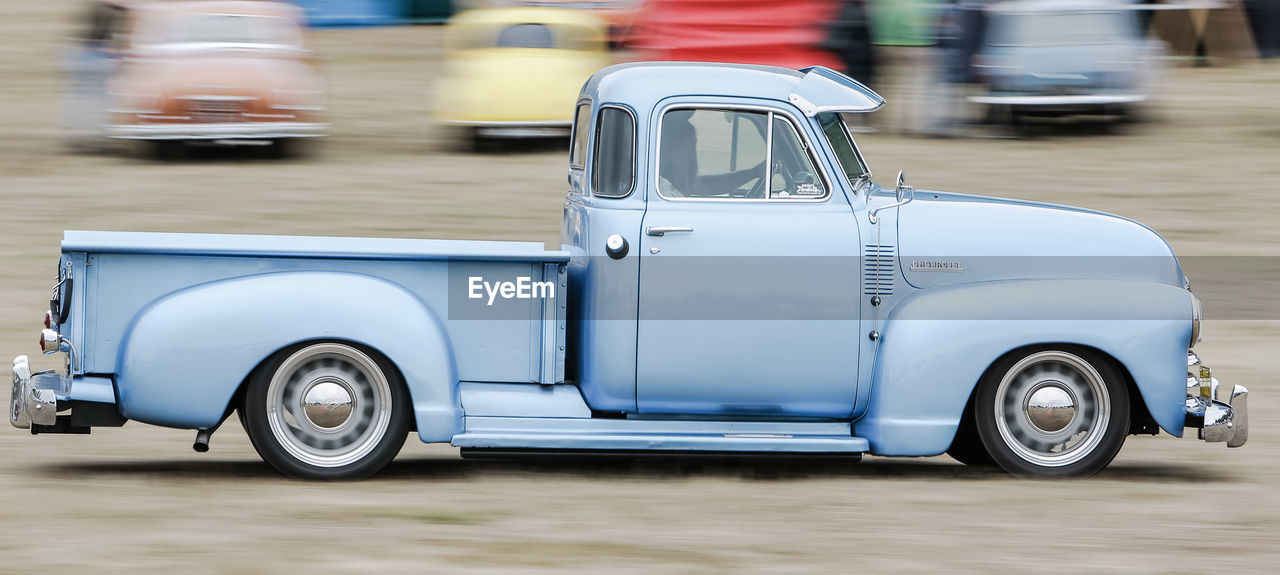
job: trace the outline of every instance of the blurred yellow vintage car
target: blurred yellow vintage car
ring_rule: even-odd
[[[607,23],[588,13],[565,8],[515,7],[477,10],[460,13],[447,24],[445,38],[447,53],[444,72],[436,84],[435,113],[441,123],[464,128],[467,136],[475,144],[490,138],[522,138],[563,136],[569,133],[575,98],[586,79],[597,70],[613,63],[607,48]]]

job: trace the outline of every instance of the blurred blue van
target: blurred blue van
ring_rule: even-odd
[[[1013,120],[1029,115],[1095,114],[1129,116],[1149,99],[1155,88],[1160,61],[1166,49],[1159,41],[1145,39],[1139,17],[1139,5],[1126,1],[1026,0],[999,4],[988,8],[983,38],[973,62],[974,76],[987,87],[987,93],[970,98],[973,102],[1006,109]]]

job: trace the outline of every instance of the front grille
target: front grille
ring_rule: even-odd
[[[222,123],[242,121],[242,114],[245,112],[247,101],[243,99],[219,98],[199,98],[193,97],[185,99],[187,113],[195,123]]]

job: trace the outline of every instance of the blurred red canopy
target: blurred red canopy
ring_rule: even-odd
[[[827,33],[827,23],[834,18],[839,3],[825,0],[648,0],[640,11],[628,41],[639,59],[750,63],[796,68],[818,65],[841,69],[840,60],[820,47]]]

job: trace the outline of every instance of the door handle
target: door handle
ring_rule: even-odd
[[[647,235],[659,237],[663,236],[667,233],[682,232],[693,232],[693,226],[650,226],[652,227],[647,227],[645,231]]]

